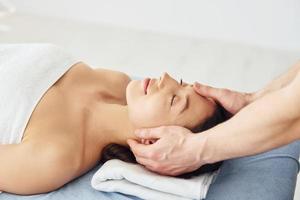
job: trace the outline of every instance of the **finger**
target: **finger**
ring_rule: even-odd
[[[150,152],[152,151],[151,149],[152,145],[146,145],[138,143],[137,141],[132,139],[128,139],[127,142],[130,147],[131,150],[136,157],[140,157],[149,158],[150,156]]]
[[[198,83],[199,82],[195,82],[193,86],[194,90],[199,94],[203,96],[209,97],[213,96],[216,90],[216,88],[213,88],[213,87]]]
[[[216,88],[209,86],[201,84],[197,82],[196,81],[193,87],[196,93],[197,92],[199,95],[212,98],[215,100],[218,100],[222,95],[223,89]]]
[[[149,142],[152,140],[148,139],[147,139],[144,144],[148,145],[152,143]]]
[[[161,137],[164,133],[166,131],[164,127],[163,126],[161,127],[152,128],[136,129],[134,133],[137,137],[145,139],[157,139],[161,138]]]
[[[151,140],[147,140],[148,144],[153,144],[158,140],[154,139],[149,139]]]
[[[141,139],[141,143],[144,144],[148,145],[153,144],[158,140],[155,139]]]

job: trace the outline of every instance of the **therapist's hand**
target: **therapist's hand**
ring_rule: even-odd
[[[129,145],[136,158],[137,162],[143,165],[150,170],[159,173],[159,174],[175,176],[181,174],[193,171],[205,164],[201,159],[200,153],[205,143],[205,137],[201,138],[201,134],[194,134],[189,130],[185,128],[177,126],[161,126],[161,127],[149,129],[143,129],[135,131],[136,136],[143,140],[152,140],[147,146],[146,142],[141,143],[137,141],[132,139],[128,139],[127,142]]]
[[[202,84],[196,82],[193,86],[195,92],[202,96],[209,98],[211,98],[217,102],[226,110],[232,115],[236,114],[239,111],[254,100],[254,94],[252,93],[245,93],[234,91],[227,89],[216,88]]]

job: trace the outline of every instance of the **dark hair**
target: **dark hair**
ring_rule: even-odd
[[[131,163],[137,163],[137,162],[134,155],[129,148],[122,145],[111,143],[104,147],[102,151],[101,162],[103,163],[109,160],[114,159],[119,159],[126,162]],[[217,104],[217,107],[213,115],[210,117],[203,123],[196,127],[191,130],[192,132],[197,133],[201,132],[213,127],[218,124],[223,122],[227,120],[226,113],[225,109],[221,106]],[[190,178],[204,173],[211,172],[217,170],[221,166],[222,162],[216,162],[218,163],[208,164],[204,165],[198,169],[192,172],[186,173],[178,176],[178,177],[183,178]]]

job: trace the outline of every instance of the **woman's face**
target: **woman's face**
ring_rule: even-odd
[[[216,106],[215,102],[213,100],[205,98],[195,93],[192,85],[184,83],[181,84],[175,80],[166,73],[165,73],[158,79],[154,79],[134,80],[129,83],[126,90],[126,95],[130,120],[135,128],[141,128],[154,127],[164,125],[179,125],[191,129],[197,126],[203,122],[214,113]]]

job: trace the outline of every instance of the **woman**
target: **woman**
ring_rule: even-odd
[[[196,94],[191,85],[182,82],[178,82],[165,73],[158,79],[148,79],[131,81],[129,77],[124,73],[101,69],[94,69],[82,62],[78,62],[53,45],[9,45],[0,48],[0,59],[4,64],[0,65],[2,72],[0,93],[5,94],[1,100],[0,109],[8,112],[1,115],[0,156],[0,191],[4,191],[18,194],[32,194],[52,191],[86,172],[97,164],[102,154],[107,156],[103,159],[110,159],[109,152],[113,151],[111,144],[121,145],[127,147],[126,139],[130,138],[137,139],[133,133],[135,129],[165,125],[174,125],[183,126],[192,130],[208,128],[224,120],[221,110],[213,100],[204,98]],[[210,167],[208,171],[215,169],[220,165]]]

